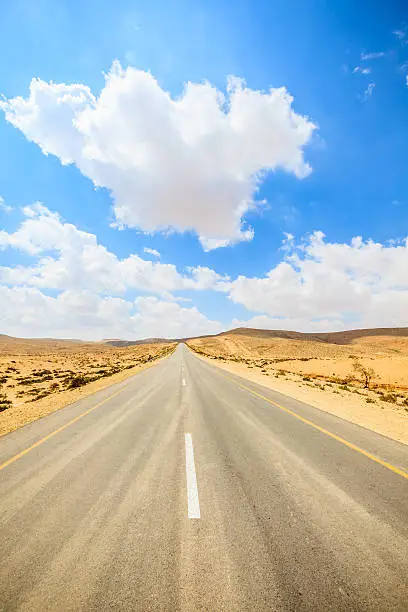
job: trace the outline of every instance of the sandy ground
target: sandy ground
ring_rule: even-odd
[[[359,391],[364,395],[358,395],[351,391],[340,390],[337,386],[330,387],[326,386],[322,389],[322,385],[315,387],[307,386],[313,383],[303,382],[301,377],[294,375],[271,377],[241,364],[216,361],[200,356],[204,360],[208,361],[226,371],[235,374],[309,404],[320,409],[398,441],[408,444],[408,413],[405,408],[398,408],[391,404],[379,400],[376,392]],[[367,397],[372,398],[373,403],[367,403]]]
[[[187,343],[195,350],[202,351],[204,356],[214,356],[240,362],[248,361],[247,365],[270,367],[326,380],[353,378],[357,377],[352,365],[356,359],[365,366],[374,369],[373,384],[384,389],[393,389],[408,390],[408,334],[405,338],[389,336],[359,338],[350,343],[342,345],[319,342],[243,336],[232,333],[227,335],[193,339]]]
[[[350,342],[342,345],[294,339],[270,338],[232,334],[190,340],[188,344],[198,355],[225,370],[253,381],[394,439],[408,444],[408,337],[394,337],[390,336],[357,338]],[[352,366],[356,362],[374,371],[369,390],[364,388],[363,379]]]
[[[6,342],[3,338],[0,344],[0,401],[12,403],[0,403],[0,407],[6,407],[0,414],[0,436],[75,402],[100,390],[130,377],[138,372],[151,366],[159,359],[163,358],[175,348],[176,344],[150,344],[125,347],[120,349],[100,344],[28,341],[16,342],[12,339]],[[77,378],[82,377],[79,388],[70,388]]]

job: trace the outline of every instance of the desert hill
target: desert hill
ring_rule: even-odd
[[[348,344],[359,338],[384,336],[391,337],[408,337],[408,326],[401,328],[373,328],[321,333],[317,332],[306,333],[293,331],[279,330],[273,330],[249,328],[238,328],[223,332],[214,336],[237,335],[261,338],[278,338],[292,340],[301,340],[323,342],[333,344]]]
[[[359,360],[364,366],[372,368],[375,372],[374,381],[381,386],[408,389],[408,328],[386,328],[355,330],[329,333],[304,333],[288,331],[238,328],[221,334],[188,340],[187,344],[195,351],[211,358],[234,362],[244,362],[250,367],[268,368],[326,380],[345,379],[353,377],[353,360]]]
[[[114,347],[126,347],[138,345],[143,344],[161,344],[165,343],[174,342],[178,340],[171,340],[160,338],[147,338],[140,340],[133,340],[111,339],[107,339],[103,340],[103,343]]]

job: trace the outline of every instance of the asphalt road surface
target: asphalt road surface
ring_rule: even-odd
[[[379,610],[408,610],[408,447],[223,371],[201,360],[181,344],[173,355],[153,367],[0,439],[0,610],[60,610],[208,610],[212,611],[301,610]]]

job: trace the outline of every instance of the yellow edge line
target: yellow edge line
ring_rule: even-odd
[[[397,467],[379,458],[358,446],[331,432],[311,421],[303,417],[297,413],[275,402],[274,401],[244,385],[237,382],[229,376],[219,372],[220,375],[232,382],[237,386],[248,391],[259,398],[271,404],[301,421],[341,443],[384,467],[408,480],[408,473]]]
[[[121,393],[126,389],[123,388],[103,400],[94,406],[85,411],[74,418],[62,426],[55,430],[50,433],[22,451],[14,456],[10,458],[0,465],[0,471],[17,460],[24,456],[28,453],[42,444],[68,427],[76,422],[88,414],[92,412],[107,402]]]
[[[94,406],[85,411],[62,426],[36,442],[19,453],[5,461],[4,463],[0,464],[0,471],[20,458],[24,456],[31,451],[79,420],[83,417],[92,412],[104,404],[124,391],[129,384],[130,380],[124,387],[106,398]],[[170,353],[156,360],[156,363],[152,363],[150,367],[155,365],[163,359],[164,359],[173,353]],[[144,371],[144,369],[133,374],[132,377]],[[62,408],[69,408],[66,406]]]

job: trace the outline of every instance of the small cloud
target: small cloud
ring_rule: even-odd
[[[13,207],[10,206],[5,203],[4,199],[0,196],[0,210],[8,214],[13,211]]]
[[[385,56],[385,52],[373,52],[371,53],[361,53],[360,59],[363,61],[378,59]]]
[[[376,84],[372,82],[373,83],[369,83],[361,99],[364,102],[368,101],[372,96],[374,88],[376,87]]]
[[[408,44],[408,29],[407,24],[404,23],[401,27],[393,31],[393,33],[397,38],[400,42],[402,46],[404,46]]]
[[[146,247],[143,248],[145,249],[143,249],[145,253],[152,255],[158,258],[160,258],[160,254],[157,250]]]
[[[284,232],[284,239],[282,240],[282,244],[280,248],[280,250],[285,251],[283,252],[289,253],[293,250],[294,246],[294,235],[288,232]]]
[[[400,38],[400,40],[405,38],[405,32],[401,30],[396,30],[392,32],[399,40]]]
[[[359,66],[356,66],[353,70],[353,74],[358,73],[360,73],[366,75],[370,74],[372,72],[371,68]]]

